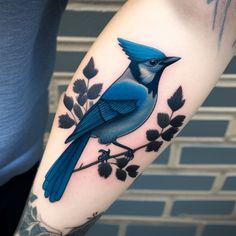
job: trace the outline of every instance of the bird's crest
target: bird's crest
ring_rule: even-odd
[[[129,41],[121,38],[118,38],[119,45],[121,46],[123,50],[131,61],[135,61],[140,62],[146,61],[152,59],[162,59],[166,57],[166,55],[158,49],[147,46]]]

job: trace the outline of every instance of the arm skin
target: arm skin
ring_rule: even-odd
[[[83,235],[112,203],[125,191],[134,180],[136,175],[141,173],[164,149],[176,135],[177,131],[185,125],[201,104],[214,86],[235,51],[233,44],[236,34],[234,25],[236,4],[232,1],[219,1],[220,7],[216,5],[216,0],[209,1],[182,0],[178,1],[170,0],[131,0],[126,3],[106,27],[87,54],[75,74],[66,92],[66,96],[61,98],[46,149],[41,164],[34,182],[27,206],[15,235],[73,235]],[[128,69],[132,60],[138,60],[137,57],[145,57],[148,50],[144,49],[139,52],[136,43],[160,50],[168,57],[181,57],[165,69],[159,78],[157,94],[157,101],[154,105],[154,109],[144,122],[127,134],[120,137],[112,144],[106,145],[98,143],[98,139],[92,137],[100,134],[104,144],[111,133],[120,130],[129,130],[132,124],[128,118],[136,111],[138,115],[131,118],[136,123],[144,108],[140,109],[147,95],[152,94],[154,99],[154,92],[149,92],[136,82],[136,85],[124,85],[124,81],[118,85],[113,82],[120,78],[131,78]],[[54,173],[59,180],[64,169],[54,165],[62,155],[67,155],[64,161],[67,163],[72,140],[79,140],[74,151],[77,156],[75,166],[69,167],[76,170],[69,175],[66,184],[59,181],[57,188],[61,190],[61,194],[55,194],[49,187]],[[84,93],[82,83],[77,81],[82,78],[90,89],[93,84],[99,84],[90,97],[96,97],[95,104],[90,111],[88,102],[82,108],[82,113],[75,104],[76,98],[80,93]],[[109,126],[109,118],[111,124],[120,124],[120,129],[114,131],[116,126]],[[72,118],[64,124],[66,113]],[[129,40],[131,44],[124,41],[118,43],[118,38]],[[72,117],[70,110],[74,104],[75,113]],[[178,115],[178,119],[169,123],[168,118],[172,120]],[[73,123],[74,116],[77,121],[77,128]],[[147,102],[145,107],[151,107],[151,102]],[[145,69],[140,69],[145,63],[138,70],[145,74]],[[82,119],[80,124],[76,114]],[[145,76],[143,83],[150,78]],[[117,168],[120,173],[116,175]],[[123,119],[129,120],[122,123]],[[124,158],[117,162],[118,158]],[[147,108],[146,114],[150,112]],[[82,141],[86,143],[83,147]],[[106,152],[110,148],[110,153]]]

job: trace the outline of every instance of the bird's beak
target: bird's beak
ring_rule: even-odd
[[[168,66],[176,62],[182,58],[178,57],[167,57],[165,58],[161,61],[161,63],[162,65],[167,66]]]

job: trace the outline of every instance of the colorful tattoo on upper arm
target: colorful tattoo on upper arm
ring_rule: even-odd
[[[164,141],[168,142],[172,139],[184,122],[185,116],[175,114],[185,103],[182,87],[177,88],[167,101],[170,113],[157,113],[157,127],[146,131],[146,143],[133,149],[127,144],[122,144],[118,141],[120,137],[126,136],[143,125],[152,113],[157,102],[159,82],[162,77],[162,73],[166,68],[180,59],[180,57],[169,57],[159,50],[155,48],[118,38],[119,45],[130,60],[130,64],[120,77],[101,95],[102,86],[101,82],[90,86],[90,80],[94,79],[99,72],[95,65],[94,59],[91,58],[83,71],[84,79],[79,79],[74,82],[73,87],[75,98],[64,95],[64,104],[68,112],[59,116],[59,127],[67,129],[75,126],[74,130],[65,141],[69,145],[48,171],[43,184],[44,194],[52,203],[60,200],[73,173],[84,170],[94,165],[98,165],[98,173],[101,177],[108,178],[115,171],[116,178],[121,181],[125,181],[128,177],[135,178],[138,174],[139,166],[134,164],[129,164],[130,161],[134,159],[136,151],[143,149],[147,152],[158,151]],[[102,144],[119,146],[125,150],[123,152],[114,154],[109,150],[100,149],[97,160],[84,166],[82,162],[76,170],[75,168],[90,138],[96,138]]]

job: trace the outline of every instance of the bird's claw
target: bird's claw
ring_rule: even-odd
[[[104,162],[108,160],[109,159],[111,150],[109,148],[107,151],[103,149],[99,149],[101,150],[97,151],[101,153],[101,155],[99,155],[98,159],[100,162]]]
[[[124,154],[125,158],[126,156],[129,161],[133,159],[134,157],[134,150],[130,149]]]

